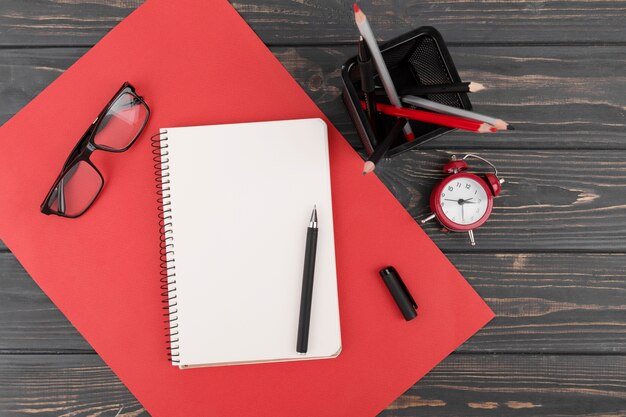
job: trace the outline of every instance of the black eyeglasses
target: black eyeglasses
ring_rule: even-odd
[[[119,153],[127,150],[131,147],[142,132],[148,120],[150,113],[149,108],[142,98],[136,94],[133,86],[125,82],[120,89],[87,130],[70,154],[57,178],[41,206],[41,212],[48,215],[52,214],[70,218],[80,217],[93,203],[101,191],[105,180],[90,159],[91,154],[96,150]]]

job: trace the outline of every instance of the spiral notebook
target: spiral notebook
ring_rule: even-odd
[[[161,211],[162,261],[166,263],[162,276],[169,313],[172,363],[182,368],[305,359],[331,358],[338,355],[341,347],[332,211],[327,125],[320,119],[296,120],[162,129],[154,150],[161,159],[162,207]],[[295,353],[307,225],[313,205],[317,205],[319,230],[308,353],[304,356]]]

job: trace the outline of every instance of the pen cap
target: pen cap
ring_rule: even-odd
[[[359,70],[360,75],[361,89],[365,92],[374,92],[375,90],[374,72],[373,63],[370,55],[369,50],[365,42],[361,37],[358,43],[358,52],[357,59]]]
[[[397,305],[406,321],[409,321],[417,317],[417,305],[400,276],[393,266],[389,266],[389,267],[382,269],[379,273]]]
[[[371,59],[367,61],[358,61],[359,68],[361,76],[361,87],[364,92],[375,92],[375,83],[373,73],[373,63]]]

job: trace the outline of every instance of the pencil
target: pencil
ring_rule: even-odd
[[[354,11],[356,24],[371,53],[375,65],[384,88],[391,103],[398,108],[402,107],[401,101],[398,95],[377,43],[376,39],[364,13],[360,10],[358,5],[354,3]],[[410,141],[414,139],[415,136],[409,124],[410,123],[406,123],[403,129],[406,139]]]
[[[398,119],[391,130],[385,138],[376,148],[374,152],[368,159],[365,163],[362,174],[365,175],[375,170],[376,165],[385,154],[388,150],[395,139],[401,133],[403,128],[408,122],[405,118],[398,118]]]
[[[444,84],[428,85],[422,85],[405,88],[399,91],[399,95],[411,95],[422,96],[430,94],[461,93],[473,93],[481,91],[485,89],[484,85],[476,82],[463,82],[459,83]],[[387,94],[382,87],[378,86],[377,85],[375,93],[378,96],[384,96]]]
[[[398,108],[394,106],[380,103],[377,103],[377,110],[389,116],[404,117],[408,119],[454,128],[481,133],[496,132],[496,128],[487,123],[462,118],[455,116],[448,115],[406,108]]]
[[[502,120],[467,110],[449,106],[422,98],[408,95],[401,98],[403,102],[409,104],[423,108],[428,110],[445,114],[457,116],[487,123],[494,126],[497,130],[514,130],[513,126]]]

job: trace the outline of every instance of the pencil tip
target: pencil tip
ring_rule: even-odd
[[[365,175],[375,170],[375,165],[373,162],[369,161],[366,161],[364,165],[362,175]]]
[[[479,127],[477,131],[477,132],[482,133],[486,133],[490,132],[493,133],[497,132],[498,129],[495,127],[487,123],[482,123]]]
[[[470,92],[477,92],[481,91],[485,89],[485,86],[482,84],[475,82],[470,82],[469,86]]]
[[[508,123],[503,120],[499,119],[496,119],[495,123],[493,123],[493,125],[496,129],[501,130],[507,130],[508,128]]]
[[[517,130],[510,124],[507,125],[507,130]]]
[[[357,3],[354,3],[353,6],[354,12],[357,13],[361,10],[360,9]]]

